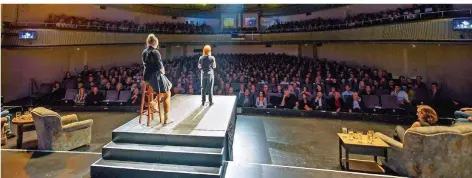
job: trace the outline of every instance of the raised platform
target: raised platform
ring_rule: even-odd
[[[182,177],[220,177],[224,172],[223,162],[232,159],[232,145],[234,133],[236,114],[236,96],[214,96],[214,106],[201,106],[201,97],[197,95],[178,95],[171,98],[171,109],[170,116],[174,121],[166,125],[160,124],[157,113],[148,128],[146,115],[141,118],[143,122],[139,123],[139,116],[129,122],[114,130],[112,134],[112,141],[103,147],[103,158],[94,163],[91,167],[91,177],[170,177],[175,176]]]

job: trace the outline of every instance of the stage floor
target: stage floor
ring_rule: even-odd
[[[228,107],[230,102],[235,102],[236,96],[214,96],[214,106],[209,106],[207,102],[205,106],[201,106],[201,96],[197,95],[175,95],[171,101],[171,110],[169,116],[174,121],[165,125],[159,122],[158,114],[154,114],[154,120],[151,120],[149,128],[147,125],[147,116],[143,115],[141,124],[139,124],[139,116],[127,123],[114,130],[114,132],[129,132],[138,133],[161,134],[175,134],[201,136],[209,136],[224,137],[230,119],[234,109],[233,107]]]

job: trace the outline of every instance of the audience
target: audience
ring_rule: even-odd
[[[453,5],[440,4],[442,5],[423,5],[419,6],[415,5],[412,5],[412,8],[405,8],[403,9],[399,8],[395,10],[383,11],[372,13],[364,14],[366,13],[361,13],[346,17],[345,19],[330,19],[332,18],[325,19],[318,17],[314,19],[305,20],[301,21],[277,22],[267,28],[265,32],[269,33],[272,32],[292,32],[315,31],[325,30],[346,28],[350,28],[373,25],[382,24],[386,24],[396,22],[406,21],[418,19],[443,18],[437,13],[432,13],[437,11],[441,8],[451,7]],[[417,15],[419,13],[430,13],[430,14],[421,16]]]
[[[104,20],[97,18],[93,19],[89,19],[82,17],[69,16],[64,14],[58,15],[50,14],[48,18],[45,22],[48,27],[76,29],[99,30],[104,31],[134,32],[150,32],[167,33],[190,34],[208,34],[213,32],[212,27],[204,23],[202,24],[194,24],[186,22],[187,23],[154,22],[152,23],[147,23],[143,25],[140,25],[132,21],[125,20],[121,21],[112,21]]]
[[[445,101],[436,83],[432,83],[430,92],[419,87],[424,82],[401,76],[397,82],[386,70],[373,69],[363,66],[349,66],[344,63],[327,61],[323,59],[307,60],[292,55],[267,53],[269,54],[215,54],[219,68],[215,70],[215,95],[238,95],[238,106],[271,108],[276,107],[292,109],[296,107],[301,110],[328,110],[338,112],[361,112],[364,108],[364,96],[396,95],[398,101],[398,105],[411,111],[412,107],[422,103],[439,103],[430,105],[440,105],[440,101]],[[141,89],[143,85],[141,77],[143,68],[140,64],[134,64],[126,67],[115,67],[108,69],[102,68],[98,71],[87,66],[75,76],[66,71],[63,83],[55,83],[51,95],[51,101],[58,101],[62,99],[66,90],[88,87],[92,87],[92,92],[81,96],[90,96],[91,100],[85,97],[85,105],[92,105],[101,103],[94,94],[94,90],[100,89],[99,93],[105,94],[108,90],[127,91],[132,91],[128,105],[140,105]],[[198,56],[181,56],[169,61],[164,61],[169,80],[177,84],[172,88],[173,94],[199,94],[200,86],[197,64]],[[421,80],[421,76],[416,78]]]

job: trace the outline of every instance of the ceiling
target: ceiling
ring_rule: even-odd
[[[189,17],[212,18],[218,18],[221,13],[239,13],[243,11],[246,13],[262,13],[262,16],[271,16],[288,15],[299,14],[343,6],[345,6],[340,4],[121,4],[119,5],[104,5],[107,6],[113,6],[117,8],[125,9],[138,12],[162,15],[183,17],[181,16]]]

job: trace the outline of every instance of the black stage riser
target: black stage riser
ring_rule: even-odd
[[[114,165],[99,164],[102,165],[107,165],[105,166],[96,166],[97,164],[91,165],[91,177],[102,178],[178,178],[210,178],[221,178],[220,173],[221,175],[221,168],[213,168],[217,169],[211,173],[202,173],[187,171],[169,170],[164,169],[160,170],[159,166],[155,166],[147,168],[138,168],[131,166],[125,166],[121,167],[120,165],[112,164]]]
[[[159,163],[168,164],[174,164],[195,166],[218,167],[222,166],[223,154],[223,148],[217,149],[213,148],[211,149],[216,151],[208,151],[208,148],[204,148],[194,147],[189,150],[188,147],[183,147],[173,146],[169,148],[169,146],[161,146],[166,148],[161,149],[155,146],[143,145],[133,146],[133,148],[127,148],[126,149],[127,145],[117,146],[119,144],[111,146],[107,145],[103,148],[103,159],[110,160],[130,161],[137,162]],[[219,150],[219,154],[215,152]]]
[[[224,143],[224,137],[199,136],[187,135],[160,134],[135,133],[127,132],[112,132],[112,141],[118,143],[135,143],[139,144],[162,145],[187,146],[194,147],[222,148]]]

